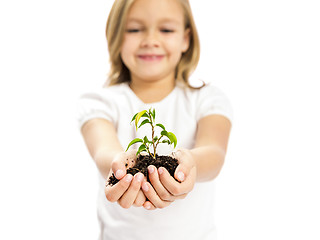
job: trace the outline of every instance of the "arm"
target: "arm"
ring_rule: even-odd
[[[227,149],[228,141],[230,133],[231,128],[231,124],[229,120],[223,116],[217,115],[211,115],[201,119],[198,124],[195,147],[189,151],[190,152],[195,161],[197,170],[197,181],[208,181],[213,179],[217,177],[223,165]]]
[[[143,193],[140,189],[143,178],[143,174],[139,173],[133,177],[129,174],[126,174],[126,159],[136,157],[135,151],[129,152],[123,152],[123,149],[118,139],[116,131],[112,123],[104,119],[92,119],[83,125],[81,131],[90,154],[97,166],[97,167],[104,178],[107,178],[113,172],[120,181],[113,186],[107,186],[105,189],[105,194],[107,199],[112,202],[118,202],[119,205],[124,208],[128,208],[132,205],[138,206],[142,206],[146,199]],[[121,174],[117,174],[119,169],[123,172]]]
[[[208,181],[214,179],[219,173],[223,165],[227,147],[231,126],[230,121],[225,117],[218,115],[211,115],[203,118],[198,122],[198,128],[196,138],[195,147],[190,150],[184,149],[178,150],[176,156],[180,162],[175,172],[175,177],[178,181],[171,177],[167,170],[164,168],[159,168],[158,171],[154,171],[149,175],[152,185],[145,183],[141,186],[150,202],[145,202],[144,207],[151,209],[166,207],[171,202],[185,197],[193,188],[196,181]]]
[[[124,151],[119,141],[117,136],[116,131],[112,123],[104,119],[92,119],[87,122],[82,126],[81,130],[83,137],[88,149],[91,156],[95,162],[100,172],[105,179],[107,177],[111,168],[111,163],[115,156]]]

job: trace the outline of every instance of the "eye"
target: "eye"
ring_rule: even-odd
[[[126,31],[129,33],[137,33],[142,30],[139,29],[127,29]]]
[[[160,31],[164,33],[172,33],[175,31],[171,29],[167,29],[165,28],[160,30]]]

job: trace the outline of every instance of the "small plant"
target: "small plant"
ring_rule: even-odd
[[[177,142],[177,138],[172,132],[168,132],[163,125],[159,123],[155,124],[155,109],[150,108],[148,111],[144,110],[134,115],[130,123],[134,122],[136,130],[146,124],[150,124],[151,128],[151,137],[150,141],[146,135],[142,139],[138,138],[131,141],[128,145],[126,152],[133,144],[140,143],[140,145],[137,151],[137,158],[134,162],[134,166],[128,168],[128,163],[126,164],[127,170],[127,174],[135,175],[138,171],[142,173],[147,177],[147,181],[151,182],[150,181],[148,172],[147,168],[150,164],[156,167],[156,168],[163,167],[167,169],[171,176],[174,176],[174,172],[178,165],[178,160],[171,156],[162,155],[162,156],[157,155],[156,150],[160,143],[173,144],[175,149]],[[119,181],[112,172],[112,175],[110,176],[107,184],[111,186],[115,184]],[[161,128],[160,136],[155,136],[155,127]],[[141,155],[140,152],[147,152],[147,155]],[[140,120],[142,121],[140,124]]]
[[[137,151],[137,155],[138,155],[142,152],[146,152],[154,159],[156,159],[156,150],[159,143],[166,143],[170,145],[173,144],[175,149],[177,143],[177,139],[175,135],[171,132],[168,132],[163,125],[159,123],[155,124],[155,109],[150,108],[148,111],[144,110],[135,114],[132,119],[133,120],[130,121],[135,123],[136,130],[146,124],[150,124],[152,132],[151,140],[149,140],[145,135],[143,139],[137,138],[133,140],[129,143],[127,148],[126,151],[130,148],[130,146],[136,143],[141,143],[141,144]],[[155,134],[155,128],[158,127],[162,129],[161,134],[160,136],[154,136]],[[140,120],[143,120],[140,125],[139,124]],[[151,148],[153,149],[153,153],[151,153]]]

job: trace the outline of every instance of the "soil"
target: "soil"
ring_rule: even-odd
[[[159,167],[163,167],[167,169],[170,174],[170,175],[174,177],[174,173],[178,165],[178,160],[170,156],[164,155],[159,155],[161,156],[156,155],[156,159],[154,159],[149,155],[139,155],[136,160],[136,162],[134,166],[127,169],[127,173],[134,175],[139,172],[143,173],[147,178],[147,181],[150,182],[149,177],[147,166],[151,165],[155,166],[158,170]],[[112,174],[109,179],[107,184],[112,186],[112,185],[116,184],[119,180],[116,178],[114,174]],[[126,166],[128,166],[127,163]]]

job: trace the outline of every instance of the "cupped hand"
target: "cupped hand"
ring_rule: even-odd
[[[119,205],[124,208],[129,208],[133,205],[138,207],[142,206],[145,202],[146,198],[141,189],[141,185],[145,177],[142,173],[138,173],[133,176],[130,174],[126,174],[126,169],[133,166],[135,164],[136,156],[136,151],[133,150],[117,154],[111,164],[111,169],[109,175],[110,177],[113,172],[119,182],[112,186],[108,184],[105,189],[105,195],[108,201],[113,202],[118,202]]]
[[[151,210],[158,208],[163,208],[168,206],[174,201],[178,199],[182,199],[186,197],[189,192],[193,189],[196,179],[196,164],[189,150],[185,149],[181,149],[174,153],[173,152],[173,157],[177,159],[179,164],[175,171],[174,177],[173,178],[165,168],[161,167],[157,170],[154,166],[149,166],[148,169],[149,173],[149,177],[151,184],[147,182],[143,182],[142,187],[143,191],[145,195],[149,200],[144,203],[143,205],[146,209]]]
[[[134,165],[136,161],[137,156],[136,155],[136,151],[134,150],[128,150],[130,151],[118,153],[114,158],[112,162],[111,163],[111,171],[114,173],[115,177],[119,180],[123,178],[126,174],[126,170]]]

